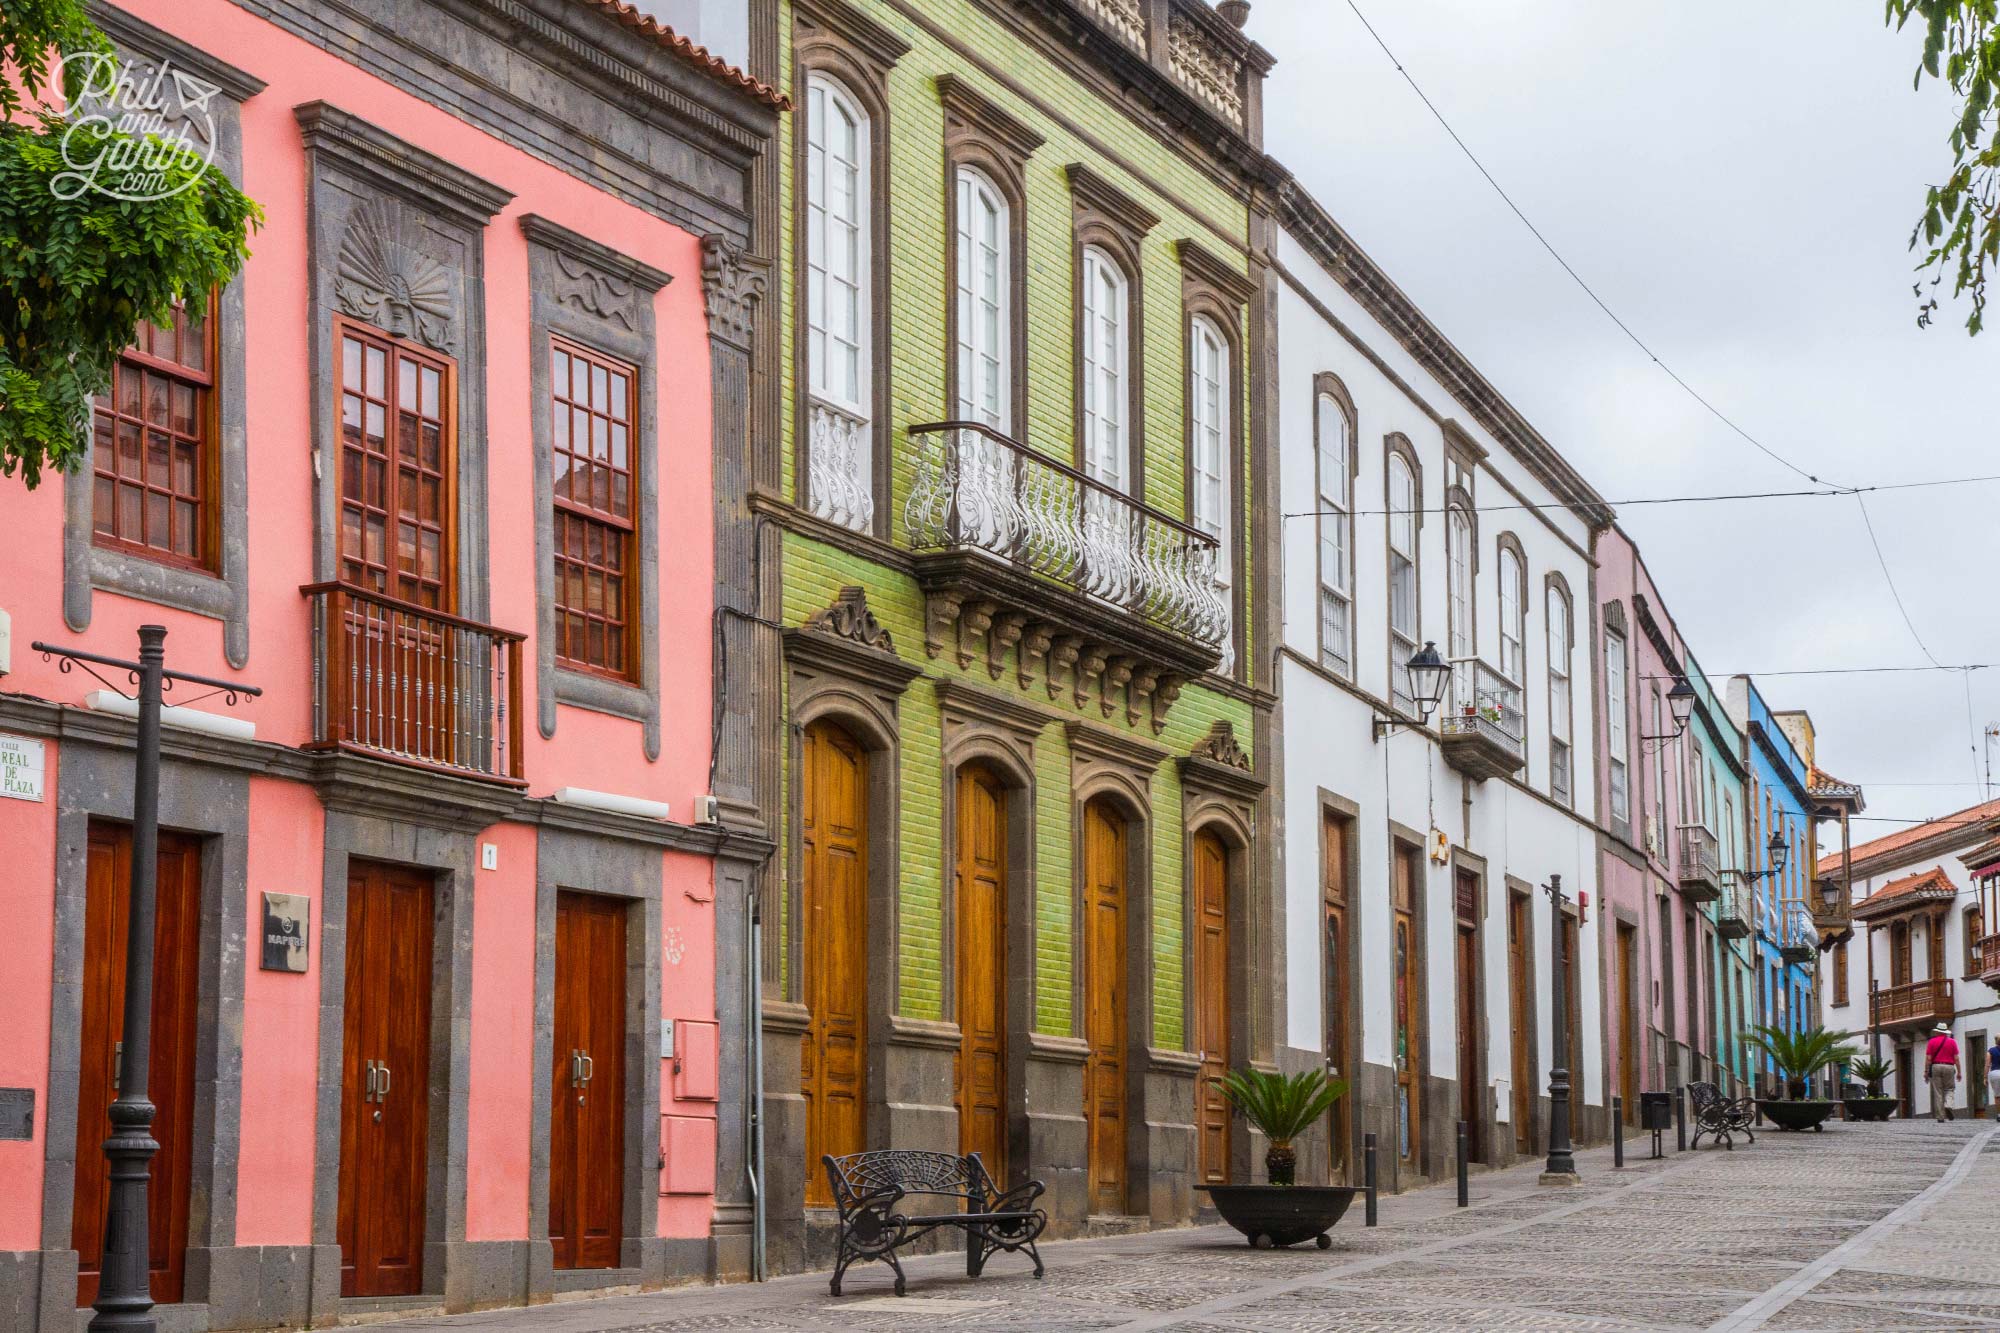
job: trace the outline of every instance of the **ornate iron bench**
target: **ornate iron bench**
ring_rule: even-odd
[[[881,1150],[823,1159],[839,1214],[836,1266],[831,1279],[831,1295],[840,1296],[844,1272],[855,1261],[882,1260],[895,1271],[894,1293],[905,1295],[905,1277],[895,1251],[940,1227],[956,1227],[966,1233],[966,1274],[979,1277],[988,1256],[996,1251],[1028,1252],[1038,1279],[1045,1273],[1035,1242],[1047,1225],[1046,1211],[1032,1205],[1045,1189],[1041,1181],[1030,1181],[1004,1193],[995,1186],[976,1153],[964,1157],[928,1151]],[[932,1201],[921,1211],[905,1211],[905,1200],[918,1196]]]
[[[1697,1082],[1688,1085],[1689,1106],[1696,1127],[1689,1148],[1697,1148],[1704,1133],[1733,1151],[1733,1134],[1742,1133],[1754,1144],[1755,1101],[1750,1098],[1729,1099],[1723,1097],[1715,1083]]]

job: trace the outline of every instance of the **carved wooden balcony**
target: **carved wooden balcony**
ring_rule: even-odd
[[[1754,917],[1754,886],[1744,880],[1739,872],[1725,871],[1720,874],[1720,891],[1716,901],[1716,922],[1718,935],[1726,939],[1745,939],[1751,934]]]
[[[1810,914],[1802,904],[1791,904],[1783,909],[1779,924],[1778,951],[1787,962],[1806,963],[1813,961],[1818,954],[1819,936]]]
[[[1683,896],[1690,901],[1700,903],[1716,901],[1721,893],[1720,853],[1716,836],[1705,827],[1698,825],[1683,825],[1678,828],[1678,881]]]
[[[926,602],[926,649],[932,657],[952,651],[963,668],[981,659],[996,680],[1007,670],[1010,654],[1021,686],[1041,678],[1051,699],[1068,692],[1079,707],[1094,699],[1107,717],[1122,708],[1131,724],[1148,717],[1157,731],[1184,680],[1218,666],[1229,627],[1229,606],[1216,579],[1217,543],[1205,534],[1111,487],[979,424],[948,422],[910,428],[915,475],[904,509],[905,530]]]
[[[1980,937],[1974,944],[1975,956],[1975,965],[1979,979],[1989,986],[2000,988],[2000,932]]]
[[[342,582],[312,584],[301,590],[311,601],[314,649],[313,746],[346,750],[434,770],[517,785],[522,784],[521,634],[497,629]]]
[[[1871,1026],[1884,1029],[1927,1028],[1938,1023],[1950,1023],[1955,1015],[1955,1000],[1952,981],[1947,977],[1901,985],[1878,988],[1871,993]]]
[[[1446,763],[1476,779],[1511,776],[1525,766],[1525,721],[1521,706],[1521,690],[1487,663],[1478,659],[1466,658],[1453,661],[1451,683],[1439,717],[1440,750]]]

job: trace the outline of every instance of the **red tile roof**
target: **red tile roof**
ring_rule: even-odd
[[[2000,798],[1936,819],[1895,831],[1882,837],[1854,845],[1850,853],[1857,863],[1876,859],[1953,827],[1972,827],[1990,820],[2000,820]],[[1844,861],[1838,851],[1823,854],[1818,861],[1819,873],[1825,875],[1839,872]]]
[[[581,4],[600,11],[610,18],[654,41],[694,67],[774,108],[788,110],[791,106],[790,99],[777,89],[753,77],[655,19],[621,0],[577,0]]]
[[[1955,897],[1956,890],[1943,868],[1939,866],[1891,881],[1855,906],[1853,914],[1858,920],[1890,915],[1900,911],[1917,908],[1927,902]]]

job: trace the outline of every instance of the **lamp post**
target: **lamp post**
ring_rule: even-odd
[[[1640,734],[1639,739],[1649,748],[1677,739],[1684,733],[1692,715],[1696,694],[1684,675],[1677,675],[1666,696],[1673,726],[1671,731],[1657,735]]]
[[[1418,711],[1418,718],[1414,723],[1405,718],[1376,716],[1373,720],[1373,737],[1377,743],[1396,730],[1422,728],[1441,702],[1448,685],[1451,669],[1438,652],[1433,641],[1427,641],[1405,664],[1409,687],[1409,694]]]
[[[92,668],[92,664],[126,672],[136,684],[138,703],[127,940],[117,1097],[108,1110],[112,1133],[102,1146],[108,1163],[109,1196],[95,1312],[88,1326],[91,1333],[158,1333],[150,1289],[148,1186],[151,1160],[160,1147],[150,1132],[156,1108],[148,1096],[157,892],[157,844],[162,696],[175,680],[210,687],[234,703],[237,695],[260,696],[259,688],[164,669],[164,626],[144,625],[139,628],[140,656],[137,663],[35,642],[30,645],[66,673],[79,666],[119,694],[124,692]]]
[[[1560,875],[1552,874],[1543,889],[1551,901],[1552,1029],[1554,1050],[1549,1087],[1551,1108],[1548,1156],[1538,1183],[1545,1185],[1575,1185],[1580,1183],[1573,1156],[1568,1055],[1569,1044],[1566,983],[1565,936],[1561,911],[1568,898],[1561,890]]]

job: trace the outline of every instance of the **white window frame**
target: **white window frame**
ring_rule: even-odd
[[[1573,748],[1571,742],[1573,724],[1572,657],[1571,602],[1552,580],[1547,590],[1546,624],[1551,752],[1550,792],[1553,798],[1566,805],[1574,800]]]
[[[1390,649],[1391,704],[1407,713],[1415,710],[1404,665],[1417,650],[1421,635],[1418,566],[1419,555],[1418,490],[1415,470],[1406,454],[1393,446],[1387,452],[1387,567]],[[1398,609],[1404,613],[1399,622]]]
[[[1194,527],[1218,541],[1214,580],[1223,604],[1225,621],[1218,671],[1226,674],[1234,670],[1233,619],[1233,577],[1230,466],[1232,435],[1230,345],[1215,322],[1206,315],[1194,315],[1190,321],[1188,343],[1190,516]]]
[[[1499,582],[1499,652],[1497,666],[1501,675],[1517,687],[1526,687],[1525,629],[1526,625],[1526,563],[1513,545],[1503,542],[1498,547],[1497,567]]]
[[[1012,435],[1011,411],[1013,396],[1010,224],[1009,202],[989,176],[973,166],[958,167],[955,184],[956,273],[955,288],[956,363],[959,418],[984,424],[1004,435]]]
[[[1606,731],[1610,812],[1613,821],[1631,822],[1631,804],[1629,750],[1629,714],[1627,664],[1624,635],[1617,631],[1607,631],[1604,636],[1604,649],[1606,680]]]
[[[1315,397],[1315,445],[1317,529],[1319,657],[1322,666],[1343,676],[1352,676],[1354,655],[1354,628],[1351,587],[1352,529],[1352,490],[1355,426],[1347,406],[1334,394],[1321,389]]]
[[[1475,534],[1472,516],[1465,506],[1455,503],[1447,507],[1448,658],[1455,660],[1473,656],[1476,651],[1476,625],[1473,600],[1473,557]]]
[[[1084,471],[1093,478],[1129,495],[1134,484],[1130,455],[1130,360],[1131,354],[1130,279],[1110,253],[1095,245],[1083,249],[1081,265],[1081,322],[1083,334],[1080,363]]]
[[[809,400],[807,498],[812,512],[848,527],[869,531],[874,523],[874,433],[872,427],[872,190],[871,119],[861,103],[838,79],[816,70],[807,77],[805,220],[807,236],[805,375]],[[853,135],[850,144],[830,143],[829,134],[836,126]],[[836,182],[845,188],[844,200],[829,192]]]

